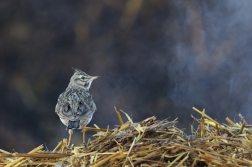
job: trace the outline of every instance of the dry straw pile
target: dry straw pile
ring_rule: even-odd
[[[118,115],[121,125],[112,130],[107,129],[93,128],[86,127],[82,130],[89,130],[96,131],[96,139],[88,141],[87,146],[74,147],[73,149],[66,149],[66,138],[58,144],[53,151],[49,152],[43,151],[43,146],[39,146],[27,154],[15,153],[12,154],[0,149],[0,166],[55,166],[59,167],[68,166],[90,166],[94,167],[103,166],[122,166],[129,167],[134,166],[151,167],[190,166],[220,166],[225,167],[252,166],[252,153],[251,149],[252,143],[252,131],[241,116],[241,122],[235,123],[227,118],[227,124],[220,124],[205,114],[204,109],[202,112],[194,108],[192,109],[201,114],[201,119],[197,119],[193,117],[199,124],[199,125],[192,136],[186,136],[182,130],[176,128],[176,124],[177,120],[171,121],[166,120],[159,121],[154,117],[148,118],[138,123],[134,123],[128,115],[122,111],[128,119],[128,122],[123,123],[120,112],[116,111]]]

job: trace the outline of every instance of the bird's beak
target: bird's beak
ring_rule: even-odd
[[[93,76],[89,79],[92,80],[97,79],[99,76]]]

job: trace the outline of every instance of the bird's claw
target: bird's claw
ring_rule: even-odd
[[[75,145],[73,143],[70,147],[70,145],[67,146],[67,149],[72,150],[73,150]]]

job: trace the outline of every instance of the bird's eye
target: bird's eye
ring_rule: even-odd
[[[84,80],[84,76],[83,76],[80,78]]]

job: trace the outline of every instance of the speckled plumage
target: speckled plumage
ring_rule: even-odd
[[[59,97],[58,102],[56,106],[56,111],[60,118],[63,124],[67,126],[69,121],[76,121],[80,120],[80,125],[79,129],[85,126],[91,121],[93,114],[96,110],[96,106],[92,98],[91,94],[87,91],[80,89],[76,87],[67,87],[67,88]]]
[[[72,132],[72,129],[80,129],[86,126],[91,120],[94,113],[96,109],[96,106],[89,91],[89,89],[93,80],[97,78],[96,76],[90,76],[84,72],[80,70],[76,69],[74,69],[75,71],[66,90],[59,96],[58,101],[56,105],[55,111],[58,115],[63,124],[66,125],[69,130],[70,136]]]

